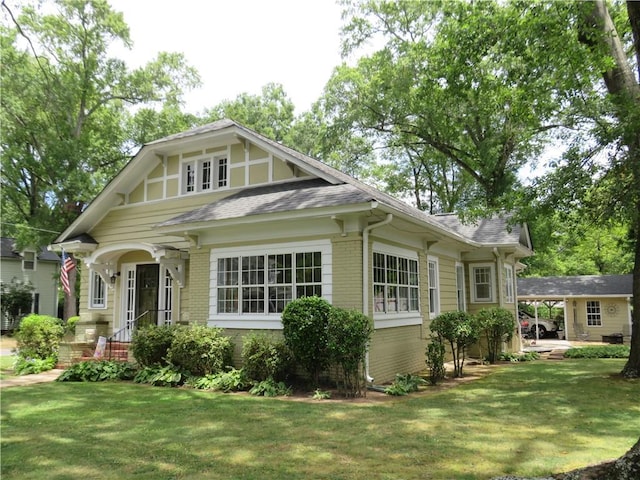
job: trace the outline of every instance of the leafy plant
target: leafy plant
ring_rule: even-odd
[[[67,319],[63,326],[64,328],[64,334],[75,334],[75,330],[77,322],[80,320],[80,316],[72,316]]]
[[[246,376],[252,380],[261,381],[271,377],[277,380],[282,380],[286,378],[292,364],[292,354],[283,339],[278,339],[273,336],[262,333],[252,333],[243,338],[242,356],[243,360],[243,369]]]
[[[327,301],[319,297],[302,297],[291,302],[286,306],[282,314],[283,332],[286,344],[291,350],[296,360],[311,376],[312,380],[317,387],[321,372],[327,369],[331,359],[328,344],[327,326],[332,308]]]
[[[289,387],[283,382],[278,382],[270,378],[269,378],[254,385],[249,391],[250,395],[270,397],[281,396],[287,396],[291,394],[291,387]]]
[[[333,307],[330,312],[327,324],[327,345],[331,362],[339,366],[338,373],[338,387],[345,396],[353,397],[366,395],[366,381],[364,377],[364,365],[367,347],[374,329],[371,320],[361,312]]]
[[[63,371],[56,381],[61,382],[93,382],[119,380],[132,380],[136,374],[137,368],[132,364],[127,362],[123,362],[103,360],[104,361],[84,361],[73,365]]]
[[[233,345],[229,337],[224,336],[221,329],[196,325],[188,328],[179,328],[175,330],[172,343],[167,353],[167,362],[184,372],[194,376],[203,376],[224,371],[225,367],[230,366],[232,362]]]
[[[520,353],[507,352],[503,352],[499,355],[498,360],[503,361],[509,361],[514,363],[521,362],[531,361],[539,359],[540,355],[536,352],[527,352],[519,354]]]
[[[418,391],[420,386],[427,383],[424,379],[418,376],[410,374],[397,374],[393,383],[385,389],[385,393],[389,395],[400,396],[408,395],[410,393]]]
[[[56,358],[50,357],[45,359],[35,358],[29,358],[17,357],[14,364],[13,370],[16,375],[21,375],[36,374],[53,369],[56,364]]]
[[[331,397],[331,392],[318,389],[316,389],[311,397],[315,400],[319,400],[330,399]]]
[[[432,385],[436,385],[437,383],[445,378],[446,372],[444,364],[445,354],[445,346],[440,337],[436,336],[432,336],[430,342],[427,346],[426,355],[426,364],[429,371],[429,383]]]
[[[229,371],[212,374],[201,377],[193,377],[185,383],[189,386],[198,389],[207,390],[224,391],[222,392],[241,391],[246,390],[251,384],[246,375],[243,369],[230,369]]]
[[[630,347],[625,345],[605,345],[601,346],[590,346],[571,348],[564,352],[564,357],[569,358],[628,358],[630,353]]]
[[[132,339],[131,350],[137,362],[143,367],[155,365],[167,365],[166,357],[171,346],[177,326],[169,325],[151,325],[139,328],[135,331]]]
[[[162,366],[158,365],[144,367],[138,372],[132,380],[136,383],[143,383],[156,386],[171,387],[182,385],[188,377],[181,372],[181,371],[171,364]]]
[[[454,375],[457,377],[462,377],[465,357],[467,348],[477,341],[479,335],[477,324],[471,316],[465,312],[461,311],[444,312],[437,316],[431,323],[430,329],[440,337],[448,341],[451,347],[453,357],[454,369]]]
[[[34,286],[29,282],[13,281],[9,283],[0,283],[0,310],[4,316],[9,320],[9,330],[13,330],[18,327],[21,316],[26,314],[31,311],[33,299]]]
[[[16,337],[19,356],[26,359],[31,358],[41,359],[54,358],[56,362],[59,344],[64,332],[64,329],[59,319],[50,316],[33,314],[22,319]]]
[[[487,341],[489,363],[494,364],[498,359],[503,342],[509,342],[513,337],[516,325],[514,314],[505,308],[498,307],[487,309],[483,309],[478,312],[475,317],[478,324],[479,335],[484,335]]]

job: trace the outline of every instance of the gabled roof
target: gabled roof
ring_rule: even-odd
[[[490,218],[483,219],[479,219],[473,222],[463,223],[457,215],[453,214],[437,214],[432,218],[438,222],[461,235],[484,245],[492,245],[497,246],[507,244],[517,245],[519,244],[528,249],[532,249],[531,242],[528,235],[528,230],[523,226],[515,224],[510,226],[509,222],[509,218],[494,216]]]
[[[530,277],[517,279],[518,297],[535,297],[539,298],[585,296],[632,296],[633,275],[598,275],[555,277]]]
[[[16,249],[16,241],[14,238],[4,237],[0,237],[0,256],[7,259],[10,258],[18,260],[22,260],[21,252]],[[37,259],[41,261],[52,261],[59,262],[60,260],[57,254],[50,252],[43,247],[38,254]]]

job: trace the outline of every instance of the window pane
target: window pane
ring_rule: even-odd
[[[221,158],[217,159],[218,169],[218,173],[217,171],[218,176],[217,180],[218,184],[218,187],[225,187],[227,184],[227,158]]]
[[[385,285],[374,285],[374,310],[377,312],[382,312],[386,311],[385,290]]]
[[[209,190],[211,187],[211,160],[207,161],[203,161],[201,171],[201,190]]]
[[[218,313],[238,313],[238,288],[218,288]]]
[[[409,311],[409,287],[399,287],[398,294],[398,311]]]
[[[419,292],[418,288],[412,288],[414,287],[410,288],[410,307],[411,311],[418,311],[419,309]]]
[[[268,262],[269,267],[268,276],[268,280],[269,284],[290,284],[292,276],[292,268],[291,263],[292,261],[291,254],[282,254],[280,255],[268,255]]]
[[[316,296],[322,296],[322,289],[321,285],[307,285],[303,286],[298,286],[296,289],[296,298]]]
[[[246,287],[242,289],[242,309],[243,313],[264,313],[265,308],[264,297],[264,287]]]
[[[264,284],[264,256],[260,255],[261,256],[252,256],[242,257],[242,285],[260,285]]]
[[[397,284],[398,280],[397,267],[398,269],[398,258],[390,255],[386,255],[387,267],[387,282],[390,284]]]
[[[218,285],[238,285],[238,259],[236,256],[231,258],[222,258],[218,259]]]
[[[287,304],[291,302],[292,298],[292,288],[289,286],[269,287],[269,313],[280,313],[283,311]]]
[[[378,253],[374,253],[373,258],[373,278],[374,283],[385,283],[386,279],[385,260],[385,255]]]

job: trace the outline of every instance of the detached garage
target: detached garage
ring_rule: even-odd
[[[631,335],[632,275],[613,275],[589,276],[517,278],[517,297],[519,302],[531,304],[536,308],[543,303],[553,305],[564,309],[564,319],[565,339],[570,340],[581,340],[611,343],[629,343]]]

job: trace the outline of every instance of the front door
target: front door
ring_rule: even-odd
[[[159,280],[159,264],[143,264],[136,267],[136,282],[135,305],[135,318],[138,318],[138,326],[156,325],[158,318]]]

